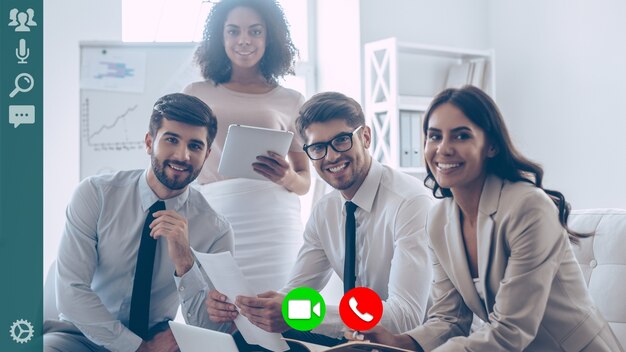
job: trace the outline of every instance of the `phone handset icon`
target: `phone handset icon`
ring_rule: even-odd
[[[351,297],[349,300],[349,306],[352,311],[362,320],[366,322],[370,322],[372,321],[374,317],[370,314],[366,312],[364,313],[360,312],[357,307],[358,303],[355,297]]]

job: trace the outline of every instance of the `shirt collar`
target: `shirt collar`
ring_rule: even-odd
[[[160,200],[159,198],[149,186],[147,180],[147,176],[148,170],[146,169],[143,173],[138,182],[138,186],[140,195],[142,209],[144,212],[148,211],[151,206],[157,201]],[[175,197],[163,200],[165,203],[167,209],[171,209],[177,211],[179,211],[187,200],[190,192],[188,185],[184,192],[179,195]]]
[[[377,161],[372,159],[369,171],[365,179],[355,194],[351,201],[357,205],[361,209],[370,212],[372,208],[382,177],[383,166]],[[347,201],[340,192],[343,202]]]

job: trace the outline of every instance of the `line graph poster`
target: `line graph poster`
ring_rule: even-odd
[[[120,69],[113,70],[108,66],[100,70],[91,70],[88,65],[80,65],[88,71],[81,73],[80,109],[81,138],[80,153],[81,166],[80,171],[81,179],[91,175],[149,167],[150,160],[145,150],[145,139],[153,105],[158,98],[166,94],[180,91],[191,82],[201,80],[199,71],[192,62],[195,45],[191,43],[161,43],[105,44],[92,43],[81,45],[81,58],[85,59],[85,53],[113,53],[116,59],[109,62],[120,63],[126,58],[124,68],[137,68],[137,64],[142,59],[145,73],[142,91],[132,91],[121,89],[119,83],[116,89],[106,89],[98,85],[82,84],[90,81],[82,79],[86,75],[94,76],[100,74],[123,75],[128,72]],[[89,61],[93,59],[93,55],[88,54]],[[129,58],[136,58],[135,63]]]
[[[137,148],[141,148],[142,141],[138,140],[138,136],[133,136],[131,132],[135,128],[129,128],[133,122],[132,113],[138,108],[137,104],[126,108],[124,112],[119,115],[109,124],[105,124],[101,125],[94,131],[89,128],[89,104],[90,100],[88,97],[84,102],[86,110],[85,121],[86,131],[85,138],[86,136],[88,146],[92,147],[96,150],[100,149],[105,150],[124,149],[128,150]],[[138,147],[136,144],[140,144]]]

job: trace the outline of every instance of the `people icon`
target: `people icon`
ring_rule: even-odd
[[[28,8],[26,12],[28,16],[28,19],[26,25],[29,26],[37,26],[37,24],[34,20],[34,11],[32,8]]]
[[[10,9],[9,17],[10,21],[8,26],[15,27],[15,32],[29,32],[31,27],[37,26],[37,24],[34,20],[34,10],[31,8],[27,8],[26,12],[20,11],[16,8]]]
[[[18,10],[17,8],[10,9],[9,18],[11,22],[7,25],[10,26],[18,26],[18,23],[16,19],[17,18]]]

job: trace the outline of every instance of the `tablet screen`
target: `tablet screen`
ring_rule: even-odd
[[[229,177],[238,177],[263,180],[268,180],[265,177],[255,172],[252,167],[252,163],[257,162],[256,157],[260,155],[267,155],[267,151],[272,151],[286,157],[293,138],[293,132],[287,131],[264,128],[241,125],[231,124],[228,129],[226,138],[218,169],[218,171],[221,175]]]

